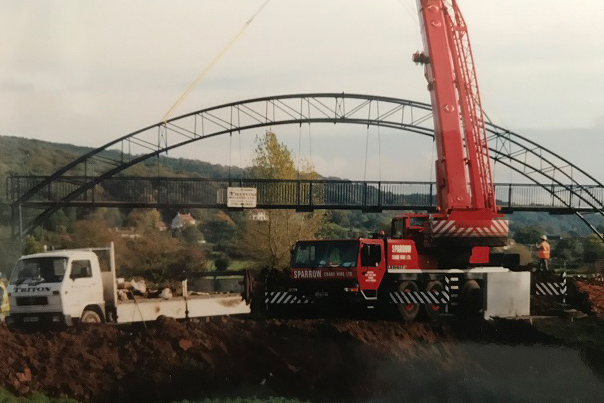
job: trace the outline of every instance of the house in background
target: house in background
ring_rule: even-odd
[[[269,219],[268,213],[264,210],[253,210],[250,217],[252,221],[268,221]]]
[[[133,227],[121,228],[116,227],[111,229],[111,231],[115,233],[122,238],[130,238],[128,239],[142,238],[143,235],[141,231],[137,231],[137,229]]]
[[[196,224],[196,220],[188,213],[184,214],[185,213],[178,213],[172,220],[171,224],[171,228],[172,230],[179,229],[189,226],[193,226]]]

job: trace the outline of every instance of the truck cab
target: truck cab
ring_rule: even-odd
[[[377,293],[386,270],[385,248],[384,239],[359,238],[344,240],[310,240],[298,241],[293,247],[290,268],[284,272],[287,278],[283,278],[281,273],[277,271],[272,271],[267,282],[267,305],[284,304],[303,304],[328,300],[345,303],[356,302],[373,305],[377,298]]]
[[[105,306],[99,261],[97,256],[94,252],[86,250],[64,250],[23,256],[19,259],[12,273],[8,286],[8,293],[11,312],[7,320],[11,325],[44,324],[63,324],[70,325],[81,320],[86,321],[100,321],[104,319]]]

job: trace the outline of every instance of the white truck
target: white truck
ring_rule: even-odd
[[[183,295],[167,299],[159,298],[137,298],[121,300],[118,297],[114,249],[112,244],[106,248],[96,248],[50,251],[21,257],[12,273],[8,286],[8,293],[11,310],[7,322],[11,326],[61,324],[70,326],[76,323],[93,323],[97,322],[118,323],[127,323],[151,321],[162,315],[178,319],[199,317],[250,313],[249,301],[240,293],[189,293],[187,289],[187,280],[183,281]],[[100,258],[104,259],[103,253],[107,254],[107,262],[100,263]]]

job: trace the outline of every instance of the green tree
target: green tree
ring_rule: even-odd
[[[187,244],[196,245],[205,238],[197,225],[187,225],[177,231],[177,236]]]
[[[217,211],[212,219],[201,225],[201,230],[206,240],[211,243],[224,246],[230,243],[235,235],[237,227],[228,215],[221,211]]]
[[[594,233],[588,237],[583,239],[583,259],[585,263],[596,263],[597,261],[604,260],[604,244]]]
[[[45,226],[48,230],[53,231],[72,231],[74,225],[76,221],[76,216],[75,209],[70,208],[68,209],[62,209],[58,211],[49,217],[47,222]]]
[[[528,225],[514,225],[511,229],[512,234],[514,239],[517,243],[526,245],[530,244],[534,244],[540,240],[540,236],[544,234],[544,229],[540,226],[532,224]]]
[[[324,239],[345,239],[351,237],[351,231],[347,228],[345,228],[337,224],[329,222],[325,222],[322,226],[317,234],[319,238]]]
[[[24,238],[22,247],[24,255],[38,253],[43,252],[44,248],[44,244],[40,241],[36,239],[33,235],[26,235]]]
[[[583,258],[583,245],[581,241],[575,236],[569,236],[561,239],[556,243],[556,247],[552,251],[555,255],[562,263],[571,264],[577,264],[582,262]]]
[[[124,217],[118,208],[111,208],[101,207],[95,209],[89,214],[85,218],[88,220],[97,220],[97,219],[105,221],[109,227],[121,227],[124,221]]]
[[[160,212],[156,209],[133,209],[130,213],[127,218],[127,222],[128,226],[145,231],[148,230],[155,230],[155,224],[161,221],[161,216]]]
[[[283,269],[289,265],[290,251],[294,243],[299,239],[314,239],[324,220],[325,213],[321,212],[309,213],[299,213],[292,210],[269,210],[267,214],[267,221],[255,221],[251,219],[251,214],[248,214],[240,240],[241,248],[264,267]],[[258,141],[251,171],[254,177],[274,179],[315,179],[319,177],[310,164],[304,163],[302,167],[296,168],[291,152],[287,147],[278,141],[275,133],[268,131]]]

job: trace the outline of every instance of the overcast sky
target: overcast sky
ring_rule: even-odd
[[[115,1],[58,1],[0,0],[0,36],[4,39],[0,48],[0,134],[96,147],[139,128],[158,122],[199,74],[231,40],[265,0]],[[458,0],[470,30],[484,109],[495,123],[543,143],[604,180],[602,153],[604,146],[604,0]],[[341,92],[391,96],[429,102],[422,70],[411,62],[411,53],[421,48],[415,0],[272,0],[172,116],[223,103],[262,96],[307,92]],[[295,150],[299,136],[313,137],[313,150],[306,155],[322,174],[359,179],[364,177],[365,135],[376,136],[376,129],[317,127],[283,129],[283,140]],[[433,157],[431,141],[416,135],[383,132],[380,156],[374,146],[368,153],[368,179],[401,179],[428,180]],[[225,139],[217,139],[196,148],[188,148],[173,154],[220,163],[248,164],[256,132],[243,134],[242,149],[233,151]]]

